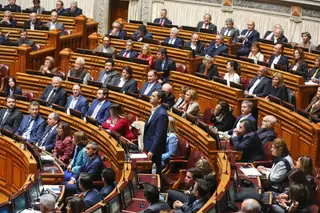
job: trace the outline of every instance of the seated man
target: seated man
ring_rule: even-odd
[[[246,213],[261,213],[262,211],[261,205],[260,204],[257,200],[251,199],[247,199],[243,201],[241,205],[241,212]]]
[[[223,43],[223,39],[224,39],[223,35],[219,34],[220,35],[216,35],[216,40],[211,42],[208,48],[205,49],[205,55],[209,55],[209,56],[213,57],[217,55],[228,54],[228,47]]]
[[[0,45],[1,45],[6,41],[8,41],[8,37],[10,32],[6,33],[8,34],[3,34],[1,28],[0,31]]]
[[[102,37],[102,44],[101,44],[96,48],[92,51],[97,52],[108,53],[113,55],[113,58],[115,58],[117,52],[115,48],[110,45],[111,41],[111,40],[110,36],[106,35]]]
[[[63,7],[64,3],[62,2],[64,1],[58,0],[56,4],[56,8],[51,11],[55,11],[59,14],[57,15],[62,15],[64,13],[65,9]]]
[[[107,100],[108,96],[108,91],[109,90],[100,88],[97,92],[97,98],[92,101],[92,104],[91,104],[87,113],[87,115],[94,119],[96,119],[100,125],[110,117],[110,113],[109,111],[111,104],[111,102]]]
[[[250,52],[250,48],[252,43],[259,40],[260,36],[259,31],[258,33],[255,29],[255,22],[251,21],[249,21],[247,25],[248,27],[242,31],[240,36],[238,36],[237,40],[238,42],[242,42],[242,46],[241,48],[237,50],[237,56],[248,56]]]
[[[199,39],[199,34],[195,32],[192,33],[191,41],[189,42],[184,43],[184,46],[187,47],[192,48],[190,49],[194,50],[196,55],[203,55],[204,53],[204,45],[205,47],[204,43],[202,43]]]
[[[15,96],[11,95],[10,95],[6,97],[6,107],[8,108],[4,108],[0,110],[0,128],[2,128],[10,132],[14,133],[18,128],[23,117],[22,113],[16,108],[16,100]]]
[[[20,32],[20,37],[17,41],[13,42],[15,43],[19,46],[23,44],[26,44],[31,47],[32,51],[36,51],[37,49],[37,48],[34,41],[28,38],[27,33],[28,32],[24,29],[23,28]]]
[[[172,87],[169,83],[165,83],[164,85],[163,83],[162,89],[165,93],[166,96],[164,102],[166,104],[168,104],[168,110],[169,108],[170,110],[175,103],[175,97],[172,93],[171,90],[172,92]]]
[[[144,39],[153,39],[153,37],[151,33],[149,33],[146,27],[147,26],[141,25],[140,25],[137,31],[135,31],[132,37],[133,40],[140,41],[140,42]]]
[[[208,80],[213,80],[213,77],[219,77],[218,69],[216,67],[213,63],[213,58],[209,55],[205,55],[205,56],[202,61],[198,68],[197,73],[200,73],[206,76]]]
[[[161,12],[161,17],[159,18],[154,19],[153,23],[159,23],[161,26],[166,25],[172,25],[172,23],[167,17],[167,11],[166,9],[162,9]]]
[[[161,85],[157,82],[157,76],[156,71],[152,70],[150,70],[147,74],[147,82],[144,82],[141,89],[139,94],[145,95],[147,96],[151,96],[153,92],[161,89]]]
[[[25,21],[24,24],[24,28],[27,29],[36,30],[34,29],[39,29],[42,25],[41,21],[38,19],[37,18],[37,14],[34,12],[33,12],[29,14],[30,19],[29,21]]]
[[[117,79],[116,80],[114,85],[120,87],[121,87],[121,91],[124,92],[138,93],[137,85],[137,81],[136,80],[132,78],[133,72],[132,68],[129,66],[124,66],[122,70],[122,77]]]
[[[8,10],[4,12],[4,14],[3,18],[0,22],[1,25],[5,27],[10,27],[15,28],[16,26],[16,22],[13,18],[12,13],[11,15],[11,11],[8,11]]]
[[[252,121],[248,119],[245,119],[240,121],[240,123],[239,127],[234,129],[233,132],[231,143],[233,144],[235,150],[243,152],[242,153],[242,157],[240,161],[243,162],[252,162],[258,160],[262,160],[264,157],[264,153],[262,144],[259,137],[255,131],[256,127],[255,126],[255,122]]]
[[[48,85],[39,99],[47,101],[49,105],[54,104],[60,105],[61,106],[65,106],[67,97],[67,93],[61,86],[62,80],[60,77],[56,76],[55,75],[52,79],[52,85]]]
[[[170,29],[170,36],[169,38],[165,38],[164,43],[169,44],[171,44],[175,46],[175,47],[179,47],[183,45],[184,42],[182,38],[178,37],[179,33],[179,29],[175,27],[174,27]]]
[[[120,38],[120,39],[124,39],[125,35],[126,37],[126,33],[123,29],[122,31],[122,24],[120,22],[116,21],[115,20],[112,24],[112,29],[110,29],[109,34],[109,35],[114,36],[116,36]]]
[[[176,69],[176,65],[174,61],[170,58],[167,55],[167,50],[164,48],[160,48],[157,52],[156,58],[157,56],[157,58],[153,65],[154,69],[158,72],[163,72],[163,79],[158,81],[160,83],[167,83],[169,80],[170,75],[170,71],[175,71]]]
[[[91,79],[91,75],[90,74],[86,68],[84,68],[85,62],[85,61],[82,57],[78,57],[75,62],[75,65],[73,69],[72,67],[69,71],[67,76],[69,77],[73,77],[81,79],[83,84],[87,84],[89,79]]]
[[[40,207],[40,212],[42,213],[46,213],[55,212],[56,208],[56,199],[52,194],[48,193],[49,194],[44,194],[40,196],[40,203],[39,201]]]
[[[30,115],[25,115],[22,120],[19,127],[16,131],[15,134],[21,136],[29,142],[37,142],[43,134],[46,124],[45,120],[40,116],[40,105],[37,101],[32,101],[29,106],[29,111]]]
[[[226,36],[231,37],[233,42],[236,42],[237,39],[240,33],[239,34],[239,29],[235,28],[234,27],[234,20],[230,18],[228,18],[227,20],[226,18],[225,24],[226,22],[226,26],[221,28],[220,34],[224,36]]]
[[[103,86],[104,87],[106,87],[108,85],[115,85],[115,83],[120,77],[120,73],[114,69],[114,60],[112,59],[106,59],[105,64],[105,68],[104,70],[100,70],[98,74],[98,82],[101,82]]]
[[[126,45],[125,49],[121,50],[119,54],[120,56],[128,58],[134,58],[138,57],[139,53],[137,51],[133,50],[133,41],[129,39],[129,40],[126,41]]]
[[[273,36],[272,34],[271,40],[275,43],[273,44],[280,43],[288,43],[288,42],[287,38],[283,36],[283,29],[281,28],[282,29],[277,29],[275,30]]]
[[[155,212],[159,212],[162,210],[166,210],[170,211],[171,208],[170,207],[166,202],[162,201],[159,200],[159,194],[160,196],[159,190],[157,187],[149,183],[144,183],[143,186],[143,190],[145,198],[149,203],[149,204],[148,208],[147,208],[142,211],[139,212],[142,213]]]
[[[9,4],[4,6],[5,9],[10,9],[16,12],[21,12],[21,7],[17,5],[16,4],[16,0],[8,0]]]
[[[79,84],[75,84],[72,89],[73,93],[73,95],[68,98],[66,106],[65,106],[67,114],[70,114],[70,109],[73,109],[78,111],[81,112],[82,116],[85,116],[88,110],[88,101],[81,93],[81,88]]]
[[[60,122],[60,117],[58,113],[53,112],[48,115],[47,124],[48,124],[40,138],[36,141],[36,145],[42,149],[47,151],[50,152],[54,149],[56,140],[57,132],[57,128],[59,120]]]
[[[279,30],[283,32],[283,29],[280,24],[275,24],[277,25],[274,25],[273,31],[267,31],[264,36],[263,39],[270,40],[274,40],[274,35],[277,30]],[[288,41],[286,37],[282,34],[282,37],[280,38],[280,42],[283,42],[287,43]]]
[[[256,132],[258,135],[261,141],[262,145],[270,141],[272,141],[276,138],[276,134],[274,130],[275,124],[276,126],[277,121],[276,117],[275,117],[272,115],[267,115],[263,117],[261,128],[259,128]]]
[[[212,19],[210,14],[205,14],[204,17],[204,21],[202,21],[198,22],[197,26],[197,30],[199,33],[200,29],[205,29],[212,30],[213,34],[217,34],[217,26],[212,23],[211,24],[211,19]]]
[[[270,92],[271,85],[271,81],[266,75],[268,71],[268,68],[263,66],[260,66],[258,71],[257,73],[257,77],[253,78],[250,83],[247,90],[244,91],[244,95],[248,97],[266,97]]]
[[[44,8],[40,6],[40,0],[33,0],[33,5],[35,6],[28,8],[31,12],[32,11],[37,14],[42,14],[43,10],[44,12],[45,10]]]
[[[104,182],[104,186],[100,191],[98,196],[102,198],[100,199],[103,199],[111,193],[116,186],[115,179],[115,175],[114,171],[110,168],[104,168],[102,172],[101,178],[102,176],[102,181]]]
[[[288,67],[289,62],[288,61],[287,56],[286,58],[283,54],[284,48],[282,44],[280,43],[279,43],[274,46],[274,54],[270,56],[269,62],[270,68],[274,69],[274,64],[278,64],[282,65],[286,67]]]
[[[70,6],[70,8],[67,8],[65,11],[65,13],[68,13],[74,16],[78,16],[82,14],[82,9],[78,8],[78,4],[77,1],[71,1]]]
[[[82,198],[85,204],[85,209],[88,209],[93,206],[97,203],[101,201],[101,198],[97,189],[93,188],[93,179],[91,175],[85,172],[82,172],[79,176],[79,187],[82,192],[84,194]]]
[[[58,13],[56,11],[52,11],[51,14],[51,21],[46,23],[46,27],[50,30],[57,29],[57,30],[61,30],[61,35],[64,35],[64,24],[60,22],[57,21],[58,17]]]

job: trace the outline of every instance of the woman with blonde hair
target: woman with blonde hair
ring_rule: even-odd
[[[176,102],[173,107],[177,108],[178,107],[183,103],[185,95],[189,88],[190,87],[184,86],[183,85],[180,89],[179,96],[178,100]]]
[[[167,139],[166,142],[166,149],[165,153],[162,154],[161,162],[163,167],[165,167],[166,164],[168,159],[171,157],[176,155],[177,153],[178,140],[177,133],[176,121],[173,117],[169,116],[168,119]]]
[[[53,57],[49,56],[48,55],[45,59],[44,65],[41,65],[40,69],[39,70],[42,74],[46,74],[55,73],[57,70],[57,68],[54,68],[55,61]]]
[[[276,71],[273,75],[272,79],[272,83],[269,95],[275,96],[283,101],[289,102],[288,101],[288,92],[287,88],[284,83],[283,76],[281,73],[277,72]]]
[[[188,89],[184,98],[184,102],[178,107],[180,110],[184,111],[184,115],[183,113],[182,117],[185,117],[185,113],[187,113],[194,116],[198,118],[200,118],[200,107],[198,102],[197,101],[197,94],[195,90],[193,89]]]
[[[144,44],[141,48],[140,54],[139,54],[137,58],[139,59],[146,60],[148,61],[150,66],[152,66],[154,61],[154,57],[155,56],[151,55],[151,50],[148,44]]]
[[[204,179],[210,183],[211,183],[209,193],[209,197],[216,191],[218,183],[217,184],[216,174],[212,167],[212,166],[208,160],[202,157],[196,163],[196,168],[200,169],[203,173],[204,177]]]

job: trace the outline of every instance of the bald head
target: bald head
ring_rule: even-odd
[[[166,83],[162,86],[162,89],[166,94],[167,95],[171,92],[172,88],[172,86],[170,84]]]
[[[249,21],[247,25],[249,31],[251,31],[255,29],[255,22],[253,21]]]
[[[256,200],[252,199],[247,199],[244,201],[243,202],[241,206],[241,211],[245,213],[260,213],[261,211],[261,206]]]

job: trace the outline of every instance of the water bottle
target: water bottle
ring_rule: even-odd
[[[152,178],[156,178],[156,174],[157,168],[155,163],[153,163],[152,168]]]

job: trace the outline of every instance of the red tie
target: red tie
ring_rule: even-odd
[[[127,59],[129,55],[129,51],[126,51],[124,55],[123,56],[123,57],[127,57]]]
[[[203,29],[207,29],[208,28],[208,24],[205,24],[205,28]]]
[[[164,20],[162,18],[160,21],[160,25],[163,26],[163,24]]]

